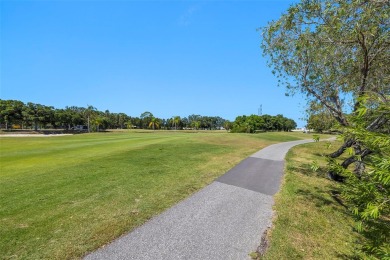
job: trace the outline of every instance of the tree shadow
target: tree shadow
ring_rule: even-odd
[[[334,204],[334,201],[325,197],[320,194],[324,192],[319,189],[320,188],[315,187],[313,188],[317,191],[315,192],[310,191],[312,190],[306,189],[298,189],[297,192],[298,195],[304,196],[315,205],[315,206],[320,208],[321,207],[330,205]]]
[[[359,260],[363,259],[356,253],[352,253],[354,254],[349,255],[342,253],[337,253],[337,259],[352,260]]]
[[[350,255],[339,253],[337,258],[344,259],[361,259],[375,254],[380,260],[387,248],[382,253],[378,253],[378,249],[383,245],[390,245],[390,228],[388,216],[377,219],[371,220],[364,227],[362,232],[360,232],[356,242],[355,249]],[[314,205],[318,208],[325,207],[330,207],[334,210],[350,218],[355,218],[352,212],[341,196],[341,187],[338,185],[333,185],[330,183],[327,185],[319,187],[302,188],[297,190],[297,194],[303,196]],[[310,177],[328,179],[326,170],[320,168],[316,171],[312,171],[310,163],[301,163],[298,165],[291,165],[288,169],[298,174],[301,174]],[[351,229],[357,232],[356,227],[351,224]],[[364,243],[365,247],[361,247]]]
[[[312,167],[312,163],[301,163],[298,165],[289,165],[287,166],[287,170],[291,171],[307,176],[311,177],[326,178],[327,174],[327,172],[325,168],[323,167],[318,167],[315,171]]]

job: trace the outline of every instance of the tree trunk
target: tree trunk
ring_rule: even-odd
[[[365,169],[365,165],[363,161],[356,161],[355,165],[355,169],[354,172],[356,176],[360,179],[363,174]]]

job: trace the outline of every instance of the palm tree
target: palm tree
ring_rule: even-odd
[[[87,118],[87,124],[88,132],[90,132],[90,125],[91,117],[93,116],[97,109],[94,107],[90,105],[88,105],[88,106],[84,111],[84,113]]]
[[[196,130],[198,130],[201,124],[201,122],[199,121],[195,121],[193,122],[193,126],[194,126]]]
[[[173,123],[175,127],[175,130],[177,130],[177,126],[180,122],[181,119],[180,116],[177,116],[173,117]]]
[[[152,116],[150,123],[149,122],[149,127],[152,127],[153,129],[154,130],[159,127],[159,120],[157,118],[153,117]]]
[[[97,126],[96,127],[96,131],[99,132],[100,130],[100,126],[103,126],[104,128],[104,124],[108,121],[107,120],[104,116],[96,116],[98,117],[94,118],[94,120],[92,120],[93,125]]]

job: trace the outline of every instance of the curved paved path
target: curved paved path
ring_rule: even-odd
[[[284,167],[284,158],[288,150],[295,145],[310,142],[312,140],[301,140],[270,145],[244,160],[225,174],[208,186],[149,221],[140,227],[114,241],[110,244],[86,256],[85,259],[148,259],[152,260],[197,259],[201,260],[212,259],[250,259],[249,253],[255,251],[260,244],[261,236],[267,227],[271,226],[272,216],[273,195],[278,191]]]

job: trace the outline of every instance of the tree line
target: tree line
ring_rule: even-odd
[[[296,122],[293,120],[285,117],[279,114],[275,116],[267,115],[268,114],[260,116],[258,115],[242,116],[238,116],[232,124],[231,129],[232,132],[253,133],[260,131],[290,131],[296,128],[297,126]]]
[[[123,113],[113,113],[108,110],[100,111],[92,106],[82,107],[72,106],[68,106],[63,109],[57,109],[52,106],[48,106],[29,102],[25,104],[21,101],[15,100],[0,100],[0,128],[7,129],[32,129],[34,130],[52,128],[50,129],[61,129],[93,132],[108,129],[156,129],[174,130],[193,129],[212,130],[223,129],[238,132],[254,133],[257,131],[290,131],[296,127],[296,122],[281,115],[273,116],[267,115],[259,116],[255,115],[245,116],[238,116],[233,123],[218,116],[204,116],[192,114],[186,117],[174,116],[166,119],[155,117],[151,112],[147,111],[143,113],[138,117],[133,117]]]
[[[221,129],[226,126],[229,121],[217,116],[212,116],[190,115],[186,117],[175,116],[170,118],[165,119],[156,117],[150,112],[144,112],[138,117],[133,117],[123,113],[113,113],[108,110],[100,111],[92,106],[83,107],[73,106],[68,106],[63,109],[59,109],[49,106],[29,102],[25,104],[21,101],[15,100],[0,100],[0,128],[7,129],[31,129],[35,130],[48,128],[84,131],[99,131],[107,129],[130,129],[134,128],[143,129],[206,129],[210,130]]]

